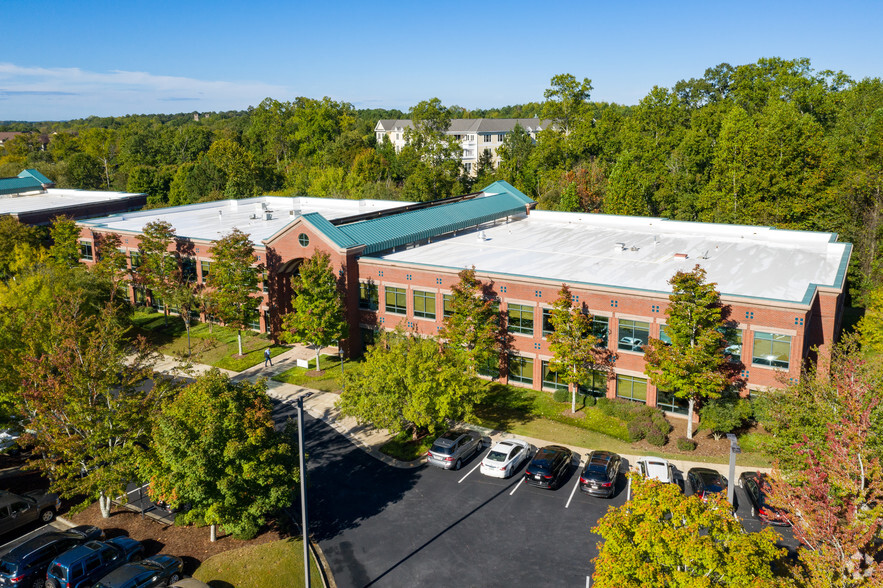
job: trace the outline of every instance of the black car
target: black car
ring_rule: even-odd
[[[688,471],[688,479],[695,495],[698,495],[703,501],[707,501],[709,494],[726,494],[728,483],[725,477],[716,471],[708,468],[693,468]]]
[[[96,526],[82,525],[65,531],[52,531],[28,540],[14,548],[0,558],[0,588],[42,586],[45,581],[48,566],[53,559],[71,548],[91,540],[103,538],[104,532]]]
[[[741,473],[738,482],[739,487],[743,489],[751,504],[751,516],[755,517],[768,524],[780,526],[790,526],[784,511],[770,506],[766,504],[765,487],[768,487],[768,478],[765,474],[761,474],[757,472],[750,471]]]
[[[181,578],[183,563],[179,557],[163,554],[159,554],[135,563],[127,563],[106,575],[93,586],[93,588],[151,588],[168,585],[176,582]]]
[[[615,492],[616,483],[622,460],[618,454],[607,451],[597,450],[590,453],[585,466],[580,477],[580,490],[594,496],[609,498],[613,496]]]
[[[552,445],[539,449],[525,471],[524,478],[525,483],[540,487],[552,489],[558,487],[568,474],[572,459],[572,451],[562,446]]]

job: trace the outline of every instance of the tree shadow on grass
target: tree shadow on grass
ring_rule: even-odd
[[[534,405],[533,399],[526,393],[518,389],[514,389],[492,382],[489,386],[489,392],[480,405],[475,407],[475,413],[484,425],[499,430],[509,430],[513,425],[525,423],[536,418],[533,413]]]

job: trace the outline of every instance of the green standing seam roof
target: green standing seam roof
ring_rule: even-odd
[[[335,244],[344,249],[356,246],[360,244],[354,240],[348,235],[335,226],[319,213],[313,212],[302,215],[304,219],[312,225],[320,232],[333,241]]]
[[[480,224],[493,221],[506,216],[525,213],[525,204],[534,202],[528,198],[526,203],[520,198],[508,191],[464,201],[367,220],[337,227],[354,241],[366,245],[363,253],[367,255]]]
[[[0,194],[14,194],[18,193],[38,190],[42,190],[42,183],[37,179],[30,177],[15,177],[11,178],[0,178]]]
[[[29,168],[22,171],[18,176],[20,178],[31,177],[35,179],[42,184],[53,184],[55,183],[37,170],[32,168]]]

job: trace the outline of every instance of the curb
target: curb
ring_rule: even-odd
[[[64,517],[60,516],[56,516],[54,520],[61,524],[66,526],[68,528],[72,528],[76,526],[78,526],[72,522],[68,519]]]

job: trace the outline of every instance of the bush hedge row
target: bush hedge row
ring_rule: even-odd
[[[595,404],[604,414],[618,419],[626,423],[631,443],[645,439],[654,446],[661,446],[666,443],[668,434],[673,428],[659,409],[641,404],[615,399],[599,398]]]

